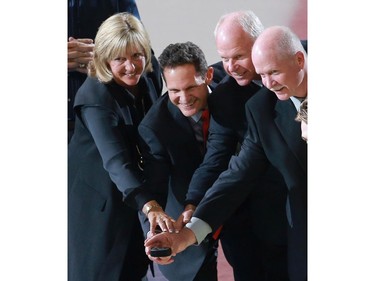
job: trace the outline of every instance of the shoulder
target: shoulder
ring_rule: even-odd
[[[214,71],[213,75],[213,79],[212,83],[214,87],[219,84],[222,80],[224,78],[228,75],[227,74],[224,69],[222,61],[218,61],[220,62],[215,63],[209,66],[212,67],[213,67]]]
[[[151,107],[141,122],[140,125],[145,125],[147,124],[148,126],[153,125],[164,124],[166,117],[168,114],[168,102],[169,98],[167,94],[163,94],[165,95],[160,96],[157,100]]]
[[[252,111],[259,112],[265,111],[267,109],[273,109],[278,99],[276,95],[266,87],[262,87],[246,104],[246,107],[252,110]]]
[[[209,106],[213,107],[214,110],[236,111],[240,109],[244,109],[245,103],[259,91],[260,87],[253,83],[248,84],[250,85],[242,86],[238,85],[236,81],[230,76],[224,78],[222,82],[215,88],[209,97]]]
[[[108,85],[102,83],[95,78],[89,77],[87,77],[85,81],[79,89],[75,97],[75,103],[74,101],[75,106],[87,104],[91,104],[106,103],[108,102],[108,99],[112,99],[109,94],[109,90]]]

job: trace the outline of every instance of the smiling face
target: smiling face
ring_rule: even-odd
[[[171,68],[169,67],[165,68],[163,72],[170,101],[176,106],[178,107],[184,116],[189,117],[194,115],[203,109],[207,106],[208,91],[207,86],[211,82],[213,73],[213,68],[208,69],[206,77],[202,77],[197,74],[193,64],[187,64]]]
[[[244,30],[237,24],[229,24],[223,23],[221,27],[218,29],[216,37],[216,45],[217,51],[222,60],[224,68],[228,75],[232,76],[240,86],[246,86],[253,80],[258,78],[251,57],[251,52],[254,42]]]
[[[297,54],[292,57],[288,56],[281,56],[270,49],[254,49],[253,56],[253,62],[257,73],[259,73],[261,77],[263,85],[275,93],[280,100],[286,100],[293,96],[299,96],[299,88],[304,78],[303,65],[304,57],[301,52],[297,52]]]
[[[286,100],[293,96],[302,98],[307,96],[307,57],[299,38],[288,28],[280,26],[275,26],[267,29],[262,32],[254,43],[252,53],[252,60],[257,73],[261,76],[263,85],[274,92],[280,100]]]
[[[113,75],[114,81],[118,84],[125,87],[130,87],[134,86],[138,84],[139,80],[145,69],[146,60],[144,55],[141,51],[135,50],[128,50],[120,56],[113,59],[109,61],[109,66]]]

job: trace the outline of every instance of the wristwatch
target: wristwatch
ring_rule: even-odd
[[[157,208],[162,209],[162,208],[159,204],[155,203],[151,203],[147,204],[144,206],[142,211],[143,211],[146,216],[147,216],[149,212],[153,209]]]

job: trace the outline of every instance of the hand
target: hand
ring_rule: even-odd
[[[181,252],[191,245],[197,242],[193,231],[185,227],[178,233],[161,232],[163,233],[153,235],[145,240],[145,251],[149,258],[159,264],[168,264],[173,262],[173,258],[177,253]],[[150,256],[150,251],[152,247],[171,247],[172,253],[170,257],[160,258],[155,258]]]
[[[150,223],[150,232],[153,234],[157,233],[156,232],[156,227],[159,226],[162,231],[165,232],[167,231],[171,233],[175,232],[175,228],[174,226],[175,220],[166,214],[161,208],[159,209],[154,209],[149,212],[147,216]]]
[[[159,226],[162,231],[165,231],[174,232],[175,230],[174,226],[175,220],[166,214],[156,200],[151,200],[144,204],[142,211],[147,217],[149,221],[150,225],[150,230],[151,234],[155,234],[156,232],[156,227]]]
[[[185,208],[184,212],[182,213],[174,224],[175,232],[177,233],[190,221],[193,214],[196,208],[197,207],[191,204],[188,204]]]
[[[149,259],[159,264],[165,265],[168,264],[172,263],[174,261],[173,256],[176,256],[172,254],[172,255],[164,257],[155,257],[151,256],[150,252],[153,247],[150,247],[145,250],[147,255]],[[147,238],[149,238],[160,233],[163,233],[159,230],[158,230],[153,234],[150,230],[147,234]]]
[[[93,49],[94,47],[93,40],[88,38],[81,39],[77,39],[70,37],[68,41],[68,71],[76,71],[87,74],[87,67],[88,63],[92,60],[93,54]]]

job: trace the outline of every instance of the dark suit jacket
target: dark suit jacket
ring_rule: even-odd
[[[176,220],[183,211],[186,193],[192,176],[195,170],[203,160],[203,156],[201,152],[192,127],[188,118],[186,118],[176,106],[171,103],[167,93],[156,102],[139,125],[139,133],[144,143],[144,147],[142,151],[145,163],[145,188],[154,195],[155,199],[162,205],[166,213]],[[206,255],[207,250],[212,246],[212,241],[207,241],[198,246],[190,247],[185,251],[177,255],[174,262],[169,265],[159,267],[162,272],[169,280],[188,281],[193,280],[201,265]],[[144,234],[149,231],[149,224],[143,215]]]
[[[69,281],[92,281],[97,280],[118,281],[123,267],[126,255],[131,255],[131,261],[138,266],[133,266],[127,262],[124,269],[131,273],[139,272],[146,273],[149,261],[145,255],[139,254],[144,252],[143,237],[136,210],[125,205],[124,199],[130,202],[134,200],[133,190],[142,184],[142,175],[137,166],[137,153],[136,149],[137,139],[137,116],[132,95],[123,88],[114,83],[104,84],[93,78],[88,78],[77,93],[74,109],[77,115],[76,127],[68,149],[68,249]],[[150,78],[141,78],[139,84],[140,90],[144,95],[144,102],[146,111],[158,97]],[[141,202],[145,203],[149,198],[144,198]]]
[[[210,129],[209,127],[210,135],[208,141],[208,148],[203,162],[194,174],[190,184],[186,202],[197,205],[202,198],[209,187],[210,188],[222,171],[226,171],[231,156],[235,154],[244,140],[247,129],[247,125],[245,109],[245,104],[261,87],[253,82],[246,86],[239,86],[233,77],[227,76],[222,81],[209,97],[209,105],[211,112]],[[224,225],[223,234],[222,239],[233,239],[234,235],[238,237],[238,232],[242,232],[244,227],[251,229],[256,234],[259,239],[276,244],[282,245],[286,245],[286,218],[285,214],[286,186],[283,179],[278,171],[269,164],[266,174],[262,177],[258,179],[256,187],[253,191],[253,196],[243,196],[243,204],[239,206],[235,214]]]
[[[282,175],[288,188],[288,198],[289,220],[290,224],[288,245],[289,253],[289,274],[292,281],[306,280],[307,274],[307,144],[301,139],[300,124],[294,120],[297,112],[291,100],[285,101],[279,101],[274,93],[264,88],[246,103],[246,107],[249,133],[245,139],[241,150],[238,156],[233,156],[230,162],[228,170],[222,173],[213,186],[208,191],[193,215],[207,222],[215,229],[231,216],[242,202],[244,197],[248,195],[253,191],[260,176],[265,173],[269,165],[273,165]]]

